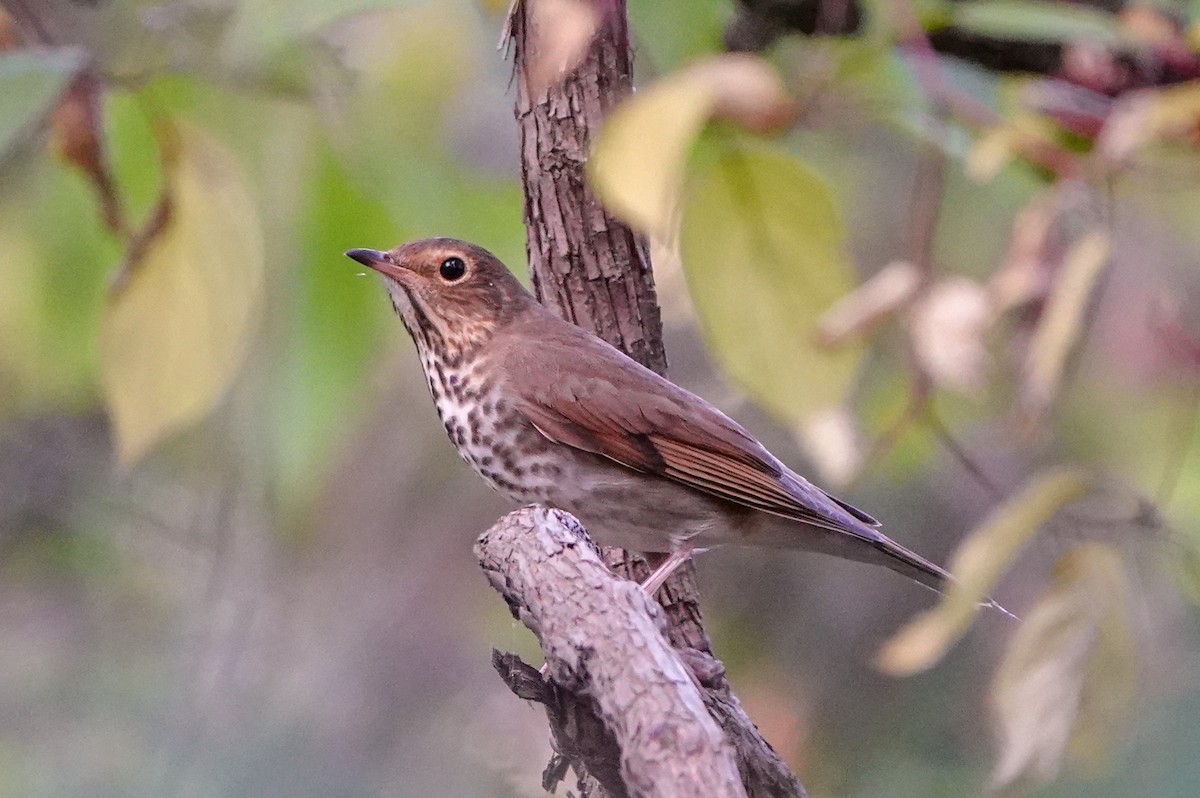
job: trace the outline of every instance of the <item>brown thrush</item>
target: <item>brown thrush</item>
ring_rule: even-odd
[[[874,518],[819,489],[784,465],[746,430],[708,402],[652,372],[592,334],[555,316],[534,299],[497,258],[482,248],[455,239],[437,238],[407,243],[388,252],[355,248],[345,254],[382,274],[393,304],[416,344],[440,419],[462,458],[497,491],[519,502],[535,502],[572,512],[603,543],[642,552],[668,555],[646,585],[650,593],[695,549],[730,543],[809,550],[887,567],[937,590],[949,579],[947,572],[882,535]]]

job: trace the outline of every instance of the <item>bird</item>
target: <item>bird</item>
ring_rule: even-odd
[[[344,255],[381,274],[393,307],[415,343],[438,416],[461,458],[492,488],[518,503],[535,503],[575,514],[598,542],[643,553],[657,566],[643,585],[650,596],[695,551],[730,544],[804,550],[886,567],[940,593],[952,579],[944,569],[886,537],[874,517],[821,489],[788,467],[742,426],[711,403],[640,364],[590,332],[557,316],[536,300],[498,258],[482,247],[452,238],[429,238],[405,243],[390,250],[350,249]]]

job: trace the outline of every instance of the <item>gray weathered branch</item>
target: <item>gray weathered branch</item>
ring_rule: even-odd
[[[662,611],[636,584],[612,575],[577,519],[561,511],[531,506],[507,515],[480,537],[474,549],[493,586],[502,593],[514,615],[539,637],[553,683],[583,701],[611,734],[621,784],[610,783],[614,750],[601,743],[589,747],[588,755],[602,761],[586,763],[610,794],[670,798],[745,796],[732,744],[707,710],[696,679],[665,637]],[[522,695],[558,708],[562,700],[549,685],[541,696],[529,673],[510,674],[523,682]],[[569,730],[555,728],[556,741],[571,737]]]

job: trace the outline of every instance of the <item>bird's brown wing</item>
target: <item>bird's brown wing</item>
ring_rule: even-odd
[[[587,360],[554,357],[558,367],[552,374],[538,368],[520,369],[523,374],[544,373],[544,379],[516,386],[524,415],[548,439],[609,458],[634,470],[657,474],[713,496],[787,518],[876,541],[883,537],[873,530],[878,524],[869,516],[833,498],[786,468],[743,428],[707,402],[623,358],[612,358],[606,350],[601,358],[589,351]],[[539,347],[519,355],[520,361],[539,357]]]

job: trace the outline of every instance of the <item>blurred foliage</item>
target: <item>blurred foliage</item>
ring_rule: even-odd
[[[978,34],[999,37],[1008,40],[1058,42],[1075,39],[1084,39],[1108,45],[1133,41],[1132,37],[1125,34],[1116,17],[1100,9],[1035,0],[968,0],[952,4],[947,22]]]
[[[842,224],[820,177],[783,150],[730,142],[720,146],[713,161],[689,192],[680,233],[680,247],[693,297],[716,361],[780,418],[797,426],[820,410],[838,405],[853,381],[861,353],[850,346],[835,352],[821,351],[812,340],[818,317],[836,300],[851,290],[854,274],[845,250]],[[750,268],[730,268],[731,264],[753,264]],[[763,347],[763,341],[781,344]]]
[[[501,508],[452,460],[388,302],[339,253],[437,234],[477,240],[520,269],[524,239],[508,67],[495,52],[503,4],[474,2],[5,0],[0,22],[0,627],[0,795],[532,795],[546,753],[539,718],[515,708],[487,668],[486,645],[529,647],[469,563],[468,542]],[[868,4],[861,35],[836,39],[785,35],[760,54],[718,55],[735,2],[629,2],[641,90],[615,111],[589,166],[598,196],[654,238],[676,377],[736,410],[791,460],[806,454],[823,482],[843,483],[907,545],[936,557],[965,539],[953,567],[963,582],[876,656],[899,680],[870,669],[879,649],[926,596],[838,563],[721,552],[700,561],[715,638],[752,713],[818,795],[965,795],[990,789],[1062,795],[1194,795],[1198,695],[1200,305],[1197,280],[1200,112],[1194,7],[1093,7],[1009,0]],[[1058,73],[1004,75],[935,54],[927,37],[957,30],[1018,45],[1053,44]],[[989,701],[999,745],[989,750],[983,708]],[[975,606],[990,595],[1025,620]],[[705,352],[754,407],[711,372]]]
[[[1003,752],[992,774],[992,788],[1008,788],[1022,781],[1036,783],[1050,781],[1059,773],[1067,747],[1090,768],[1104,768],[1110,760],[1117,731],[1127,724],[1136,684],[1136,657],[1128,618],[1126,577],[1120,555],[1106,544],[1090,543],[1075,548],[1058,562],[1056,586],[1032,608],[997,671],[994,688]]]
[[[63,49],[44,54],[37,54],[21,51],[0,54],[0,84],[3,88],[4,105],[0,125],[0,156],[2,157],[24,137],[28,137],[39,122],[48,116],[81,64],[82,56],[77,50]]]
[[[181,126],[163,127],[158,140],[163,154],[164,198],[131,248],[111,290],[111,301],[101,333],[102,347],[101,365],[120,462],[133,464],[164,437],[210,413],[241,366],[262,299],[265,248],[257,211],[245,179],[229,151],[195,129]]]
[[[1084,474],[1060,470],[1038,476],[1019,493],[994,509],[981,525],[970,533],[959,546],[948,568],[962,581],[949,587],[945,599],[935,608],[915,618],[884,646],[879,655],[879,665],[882,670],[899,675],[909,675],[927,669],[943,658],[947,650],[966,630],[975,614],[982,608],[992,606],[987,596],[1033,533],[1051,519],[1064,507],[1086,496],[1092,487]]]

